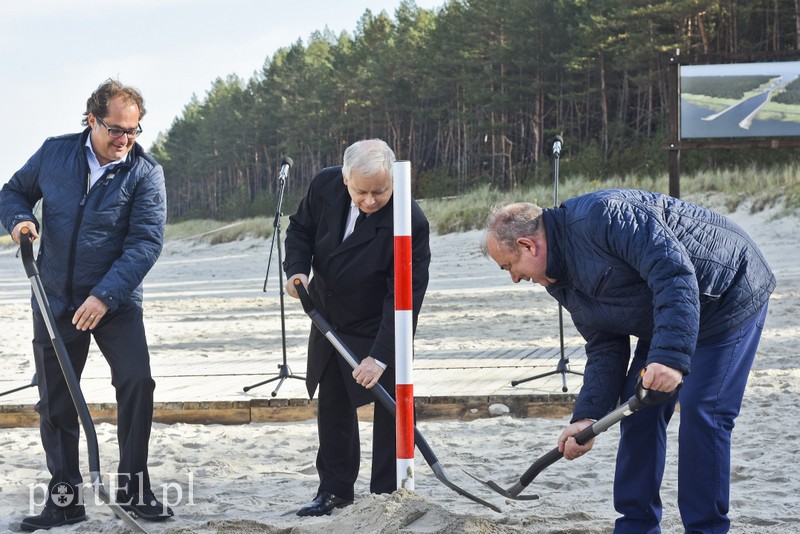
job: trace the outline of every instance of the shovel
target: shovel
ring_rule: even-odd
[[[60,366],[86,437],[89,460],[89,467],[93,487],[99,498],[134,532],[147,533],[124,509],[111,498],[103,486],[100,468],[100,460],[97,436],[94,425],[77,377],[63,341],[59,332],[34,259],[30,232],[27,227],[22,227],[20,234],[20,247],[23,264],[27,275],[31,283],[33,292],[42,313]]]
[[[307,291],[299,279],[295,279],[294,284],[305,312],[309,315],[315,325],[353,369],[357,368],[359,364],[358,358],[333,330],[328,322],[315,308]],[[451,481],[440,464],[438,459],[420,431],[415,426],[414,431],[415,444],[439,481],[460,495],[498,512],[502,511],[497,506],[471,494]],[[381,403],[392,415],[396,416],[396,403],[382,385],[377,384],[370,390]]]
[[[574,435],[576,442],[581,445],[586,443],[620,421],[644,408],[662,403],[674,397],[680,389],[680,385],[671,392],[662,392],[648,389],[643,387],[641,381],[644,370],[642,370],[633,395],[625,402],[604,417]],[[466,473],[473,478],[486,485],[504,497],[516,500],[533,500],[538,499],[539,495],[521,495],[522,491],[536,478],[540,472],[563,457],[563,453],[556,447],[536,460],[523,474],[516,483],[506,489],[495,482],[490,480],[483,480],[470,473]]]

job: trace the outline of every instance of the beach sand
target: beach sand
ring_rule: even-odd
[[[152,533],[357,533],[605,533],[613,529],[612,485],[618,426],[601,435],[591,453],[573,462],[559,461],[542,472],[523,494],[540,496],[538,500],[507,500],[469,477],[465,471],[508,487],[539,457],[553,448],[568,416],[518,418],[508,414],[488,418],[420,421],[419,426],[449,477],[458,485],[502,509],[498,513],[462,497],[439,482],[418,452],[415,462],[415,490],[377,496],[368,494],[371,423],[361,422],[362,462],[355,504],[321,518],[298,518],[294,511],[313,497],[319,481],[313,464],[318,443],[315,420],[241,425],[154,424],[151,442],[151,475],[157,494],[164,490],[177,516],[162,523],[141,523]],[[800,372],[797,365],[800,342],[800,270],[799,217],[773,219],[774,210],[750,215],[744,207],[731,215],[757,240],[779,280],[733,437],[731,504],[732,533],[792,533],[800,531],[800,482],[793,469],[798,463]],[[192,240],[170,243],[145,284],[145,312],[154,368],[160,360],[222,359],[261,366],[266,348],[281,343],[277,291],[261,292],[270,241],[249,239],[216,247]],[[558,346],[557,311],[544,289],[528,284],[516,285],[479,251],[480,231],[432,237],[432,282],[420,317],[415,352]],[[49,479],[37,428],[0,428],[0,531],[19,532],[19,520],[40,508],[31,504],[42,500],[41,486]],[[0,250],[1,313],[0,374],[9,384],[29,381],[33,373],[30,351],[29,285],[12,250]],[[683,532],[677,508],[677,441],[678,417],[669,426],[669,449],[663,487],[663,532]],[[303,353],[309,322],[293,299],[288,300],[287,343],[294,372],[304,371]],[[120,532],[123,524],[86,489],[88,520],[58,532]],[[115,426],[102,422],[97,426],[103,474],[115,471],[117,450]],[[158,383],[155,399],[181,395],[179,386]],[[31,388],[1,402],[35,403],[35,389]],[[302,397],[304,387],[301,381],[288,381],[281,394]],[[571,346],[582,342],[566,317],[565,340]],[[86,370],[108,367],[94,353]],[[274,287],[275,272],[267,283]]]

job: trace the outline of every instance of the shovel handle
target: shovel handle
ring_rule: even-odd
[[[133,518],[111,499],[103,486],[100,470],[100,459],[97,435],[87,404],[80,387],[80,381],[75,371],[63,340],[59,332],[33,255],[32,240],[29,227],[21,227],[19,241],[22,260],[27,275],[31,282],[33,294],[38,304],[50,336],[53,347],[80,422],[84,431],[89,457],[88,462],[93,486],[97,494],[128,527],[135,532],[148,533]]]
[[[310,296],[299,278],[295,278],[293,281],[296,290],[300,301],[305,313],[309,315],[314,308],[313,302],[311,301]]]
[[[296,278],[293,283],[296,289],[305,313],[311,318],[315,326],[326,338],[354,370],[359,365],[359,359],[345,343],[333,330],[331,326],[327,321],[315,308],[309,294],[300,280]],[[419,429],[415,425],[414,430],[414,442],[438,480],[457,493],[475,502],[490,508],[497,512],[501,512],[498,507],[462,489],[449,479],[434,452]],[[396,417],[396,402],[380,383],[369,390],[391,415]]]
[[[680,385],[671,392],[662,392],[645,388],[642,384],[642,379],[645,370],[643,369],[638,378],[634,393],[629,399],[614,410],[599,420],[588,426],[573,436],[579,445],[585,444],[623,419],[644,408],[665,402],[675,396],[680,388]],[[531,483],[540,472],[563,457],[563,453],[556,447],[535,461],[520,478],[517,486],[522,489]]]
[[[39,274],[38,268],[34,260],[32,243],[33,239],[27,226],[23,226],[20,230],[20,237],[19,242],[21,255],[26,274],[30,278]]]
[[[647,368],[643,368],[640,372],[631,402],[635,399],[636,405],[636,409],[639,409],[659,404],[667,401],[675,396],[682,386],[683,382],[679,383],[677,387],[671,391],[666,392],[645,388],[641,382]]]

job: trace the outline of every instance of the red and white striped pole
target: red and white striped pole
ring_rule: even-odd
[[[411,214],[411,167],[409,161],[396,161],[393,166],[394,269],[395,275],[395,348],[396,382],[396,403],[397,485],[398,489],[414,490],[414,405],[413,382],[413,310]]]

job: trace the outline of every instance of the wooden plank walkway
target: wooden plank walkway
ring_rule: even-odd
[[[424,352],[416,354],[414,371],[416,406],[418,419],[448,418],[469,419],[488,416],[491,404],[505,404],[514,416],[561,416],[569,413],[582,383],[581,377],[575,374],[566,374],[567,393],[562,392],[562,378],[560,373],[512,386],[511,382],[556,370],[560,352],[559,347]],[[278,379],[244,393],[243,388],[277,376],[278,368],[253,375],[253,360],[229,355],[219,359],[188,354],[179,362],[153,361],[153,373],[156,381],[155,404],[155,421],[166,423],[243,424],[251,422],[267,422],[305,420],[315,417],[316,399],[309,400],[304,381],[296,378],[285,379],[273,397]],[[89,361],[82,382],[84,394],[97,421],[115,421],[116,408],[107,365],[102,361]],[[34,386],[0,397],[0,427],[34,426],[39,423],[34,407],[39,395]],[[585,360],[582,346],[569,346],[564,349],[571,370],[582,373]],[[18,375],[0,377],[0,393],[31,383],[31,376]],[[294,374],[303,375],[304,362],[289,363]],[[368,420],[370,409],[360,415]],[[101,357],[90,353],[90,360]]]

